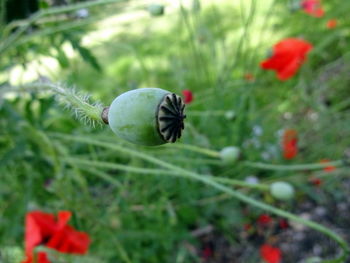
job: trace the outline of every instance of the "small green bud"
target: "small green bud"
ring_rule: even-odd
[[[192,3],[192,10],[195,12],[199,12],[201,9],[201,5],[200,0],[193,0]]]
[[[148,7],[148,9],[149,13],[153,16],[162,16],[164,13],[164,5],[158,4],[150,4]]]
[[[275,182],[270,185],[270,192],[272,196],[279,200],[287,201],[288,200],[292,199],[294,196],[294,189],[292,185],[286,182]]]
[[[236,113],[233,111],[226,111],[225,114],[225,118],[228,120],[234,120],[236,117]]]
[[[122,94],[113,101],[108,110],[108,123],[113,132],[120,137],[130,142],[135,144],[151,146],[160,145],[169,142],[174,142],[181,137],[182,129],[184,129],[184,125],[183,121],[185,117],[184,112],[185,105],[180,97],[175,94],[165,90],[157,88],[142,88],[129,91]],[[102,115],[102,119],[106,114],[105,109]]]
[[[223,160],[223,162],[227,164],[236,162],[239,159],[240,155],[240,149],[237,147],[233,146],[229,146],[222,149],[219,154],[221,159]]]

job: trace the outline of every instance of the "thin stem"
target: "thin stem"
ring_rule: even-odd
[[[255,162],[245,161],[244,164],[245,165],[249,167],[263,169],[267,170],[284,171],[298,171],[313,170],[317,170],[325,168],[329,166],[332,166],[339,167],[343,166],[343,161],[339,160],[335,161],[324,163],[302,164],[288,165],[269,164],[265,163]]]
[[[199,147],[197,146],[186,144],[182,144],[176,143],[178,144],[173,144],[170,146],[165,146],[165,147],[189,150],[195,152],[199,153],[215,158],[219,158],[220,156],[219,152],[212,150],[204,148]]]
[[[93,174],[102,179],[119,188],[123,187],[122,186],[122,184],[117,180],[113,178],[113,177],[106,173],[91,167],[92,166],[83,165],[79,166],[79,163],[74,160],[73,158],[66,161],[71,162],[77,162],[74,164],[78,164],[78,167],[82,170],[90,173]]]
[[[26,32],[30,27],[34,23],[39,19],[47,16],[60,14],[75,11],[84,8],[90,8],[96,6],[108,4],[115,3],[123,1],[124,0],[101,0],[99,1],[92,1],[75,4],[72,4],[67,6],[63,6],[55,7],[39,11],[31,16],[29,19],[25,20],[23,26],[20,27],[0,44],[0,56],[4,52],[9,48],[13,46],[11,45],[20,38],[22,34]]]
[[[92,166],[105,169],[113,169],[128,172],[142,174],[176,174],[172,171],[164,170],[165,169],[160,169],[144,168],[136,167],[108,162],[95,161],[91,160],[84,159],[78,158],[73,158],[69,157],[67,158],[62,158],[63,161],[78,164],[85,166]]]
[[[344,162],[341,160],[335,160],[337,161],[332,161],[325,163],[300,164],[283,165],[277,164],[271,164],[258,162],[244,161],[243,164],[248,167],[257,168],[266,170],[285,171],[296,171],[315,170],[319,170],[331,166],[340,167],[344,166]],[[192,145],[186,144],[173,144],[175,145],[166,146],[164,147],[183,149],[188,150],[202,154],[210,157],[219,158],[220,156],[219,152],[212,150]]]
[[[198,181],[224,192],[241,201],[274,214],[305,225],[328,236],[339,244],[342,249],[342,252],[340,256],[333,260],[325,260],[324,263],[337,263],[344,262],[349,252],[349,248],[347,242],[340,236],[329,229],[317,223],[297,216],[281,209],[279,209],[249,197],[241,193],[219,183],[214,181],[210,177],[195,173],[176,166],[135,150],[125,148],[121,146],[94,140],[84,137],[77,137],[59,134],[55,134],[52,136],[67,140],[90,144],[106,148],[110,148],[122,153],[140,158],[149,162],[171,170],[179,172],[178,176]]]
[[[89,97],[85,95],[78,94],[74,89],[65,88],[57,84],[49,83],[31,83],[33,84],[28,84],[18,87],[12,87],[6,90],[12,92],[25,92],[34,90],[35,91],[49,91],[54,93],[65,105],[65,106],[70,108],[74,111],[78,118],[82,119],[82,120],[92,124],[93,127],[97,123],[102,123],[101,115],[103,108],[101,104],[97,103],[93,104],[89,103]]]
[[[101,19],[97,17],[98,18],[87,19],[83,20],[79,20],[74,22],[65,23],[54,27],[46,28],[34,32],[28,35],[26,35],[21,38],[10,46],[13,48],[19,46],[30,41],[35,38],[41,38],[49,35],[53,35],[61,32],[65,32],[77,28],[83,27],[87,25],[91,24]]]
[[[186,113],[187,115],[192,117],[195,116],[203,117],[204,116],[223,116],[228,112],[230,111],[196,111],[192,110],[194,111],[186,111]]]
[[[63,161],[80,165],[86,169],[87,165],[88,167],[92,166],[104,169],[113,169],[127,172],[131,172],[141,174],[164,175],[180,176],[178,171],[172,171],[161,169],[143,168],[135,167],[127,165],[118,164],[107,162],[96,161],[78,158],[66,157],[68,158],[62,158]],[[205,175],[201,175],[210,178],[215,181],[226,184],[231,185],[253,189],[265,190],[269,190],[269,185],[263,184],[250,184],[242,181],[229,178],[209,176]],[[106,174],[97,174],[99,177],[115,184],[117,181],[108,175]]]

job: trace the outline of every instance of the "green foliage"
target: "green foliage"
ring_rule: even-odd
[[[75,214],[72,223],[79,230],[88,232],[93,241],[87,257],[67,257],[68,262],[200,262],[199,256],[188,248],[188,243],[200,248],[200,241],[192,232],[212,224],[219,233],[229,233],[227,239],[234,243],[235,236],[245,220],[242,210],[243,204],[215,189],[191,180],[167,176],[161,166],[138,157],[88,142],[93,140],[135,151],[180,168],[206,176],[222,177],[242,181],[249,175],[257,175],[263,184],[275,181],[292,181],[298,196],[309,196],[322,203],[322,199],[308,183],[308,177],[320,175],[321,171],[266,171],[246,164],[244,160],[282,164],[317,163],[322,159],[341,160],[346,146],[350,145],[349,84],[349,20],[350,3],[338,0],[325,1],[326,18],[313,18],[300,11],[290,12],[289,1],[262,0],[236,1],[214,1],[194,1],[197,6],[166,7],[166,14],[156,18],[149,16],[146,6],[136,1],[101,1],[106,3],[123,2],[100,7],[92,1],[53,9],[42,5],[39,15],[1,26],[0,37],[0,207],[0,252],[3,246],[18,253],[18,248],[23,248],[24,215],[30,210],[38,209],[50,212],[69,210]],[[57,104],[54,96],[45,89],[15,92],[14,87],[33,81],[44,82],[48,79],[64,83],[109,105],[117,95],[134,88],[157,87],[179,94],[186,88],[194,93],[194,101],[186,107],[186,128],[181,143],[212,150],[211,155],[173,145],[154,148],[140,147],[123,142],[107,128],[85,126],[75,120],[70,111]],[[285,82],[278,81],[273,72],[262,71],[258,66],[274,43],[285,37],[302,37],[314,44],[315,48],[297,75]],[[298,130],[300,152],[294,160],[284,160],[281,154],[280,133],[285,127]],[[242,159],[231,165],[223,165],[216,155],[218,150],[233,144],[241,149]],[[330,192],[339,199],[345,198],[334,191],[340,183],[336,176],[346,176],[346,169],[338,168],[327,181]],[[274,205],[283,206],[267,196],[258,187],[244,193]],[[89,6],[90,16],[84,19],[75,19],[72,12]],[[339,24],[336,29],[328,30],[324,25],[329,18],[337,18]],[[59,134],[69,134],[87,142],[65,140]],[[153,174],[146,174],[131,168],[156,169]],[[229,111],[235,112],[235,118],[228,119],[224,116]],[[254,81],[243,78],[246,73],[253,73]],[[55,68],[48,64],[53,58],[60,66]],[[262,210],[253,210],[251,217],[258,215]],[[284,208],[291,209],[290,204],[283,204]],[[112,164],[123,165],[123,169],[117,167]]]

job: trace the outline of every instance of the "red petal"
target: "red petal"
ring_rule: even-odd
[[[279,221],[279,225],[281,229],[287,229],[289,226],[289,224],[287,220],[286,219],[282,219]]]
[[[184,103],[187,104],[191,103],[193,100],[193,93],[189,90],[183,90],[182,92],[184,99]]]
[[[298,59],[292,59],[288,64],[286,63],[285,67],[278,71],[277,74],[278,79],[282,80],[286,80],[294,76],[299,68],[301,63],[300,62]]]
[[[59,211],[58,216],[58,228],[60,229],[66,225],[70,219],[72,214],[70,213],[72,212],[66,211]]]
[[[259,224],[264,225],[270,224],[272,222],[272,218],[268,215],[266,214],[262,214],[258,217],[257,221]]]
[[[91,241],[87,233],[75,231],[71,226],[67,225],[61,230],[56,232],[46,244],[47,247],[51,248],[63,253],[80,254],[85,254],[88,250]]]
[[[313,47],[311,44],[303,40],[295,38],[287,38],[277,43],[273,48],[274,52],[272,56],[268,59],[262,62],[260,65],[263,69],[268,69],[275,70],[279,79],[282,80],[286,80],[295,75],[295,74],[305,60],[307,54]]]
[[[52,214],[44,213],[40,211],[32,211],[27,214],[26,217],[25,241],[26,253],[31,253],[34,248],[40,244],[54,232],[56,227],[56,223]]]
[[[332,29],[336,27],[337,25],[337,20],[335,19],[331,19],[329,20],[328,20],[326,25],[328,29]]]
[[[317,17],[321,17],[323,16],[325,12],[324,11],[319,0],[306,0],[302,1],[302,4],[301,4],[304,11],[306,13],[312,16]]]
[[[267,244],[265,244],[260,247],[260,254],[263,260],[268,263],[280,263],[281,261],[281,252],[279,248],[273,247]]]
[[[37,263],[51,263],[48,258],[46,253],[44,252],[38,252],[37,255]]]
[[[335,168],[337,167],[330,165],[325,167],[322,169],[326,172],[331,172],[337,169]],[[320,160],[320,163],[325,164],[331,162],[327,159],[324,159]]]
[[[297,143],[298,141],[297,137],[297,133],[296,131],[292,129],[287,129],[289,130],[285,130],[283,136],[282,141],[282,145],[283,155],[285,159],[292,159],[297,155],[298,151]]]

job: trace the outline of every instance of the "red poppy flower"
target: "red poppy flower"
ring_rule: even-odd
[[[271,245],[265,244],[260,247],[260,254],[263,260],[268,263],[280,263],[281,261],[281,251],[279,248],[270,246]]]
[[[322,169],[326,172],[331,172],[335,170],[337,168],[334,166],[330,165],[325,167]],[[331,161],[327,159],[324,159],[320,160],[321,165],[322,164],[326,164],[330,162]]]
[[[312,50],[313,46],[308,42],[300,39],[294,38],[288,38],[277,43],[273,48],[273,55],[269,58],[261,63],[260,65],[263,69],[270,70],[275,70],[277,74],[278,79],[282,80],[286,80],[290,78],[295,75],[297,71],[304,62],[306,58],[307,53]]]
[[[183,90],[182,92],[184,99],[184,103],[187,104],[191,103],[193,100],[193,93],[189,90]]]
[[[329,20],[328,20],[326,25],[328,29],[332,29],[336,27],[337,25],[337,20],[335,19],[331,19]]]
[[[248,73],[244,74],[244,79],[248,81],[254,81],[255,79],[253,74],[251,73]]]
[[[289,224],[287,220],[286,219],[282,219],[279,221],[279,225],[281,229],[287,229],[289,226]]]
[[[67,225],[55,233],[46,244],[47,247],[51,248],[63,253],[78,254],[85,254],[89,246],[90,242],[89,236],[85,233],[76,231],[71,226]]]
[[[202,256],[204,259],[208,259],[213,256],[213,251],[211,247],[209,246],[205,246],[203,250],[202,251]]]
[[[46,213],[39,211],[31,211],[26,216],[25,245],[27,259],[21,263],[31,263],[33,256],[33,251],[36,246],[43,245],[51,248],[63,253],[83,254],[87,252],[90,242],[89,236],[85,233],[77,231],[67,224],[71,216],[71,212],[67,211],[61,211],[58,213],[57,220],[53,214]],[[41,259],[40,263],[44,263],[49,262],[46,256],[46,253],[38,253],[38,260]]]
[[[297,137],[297,133],[295,130],[289,129],[284,131],[282,142],[283,154],[284,158],[288,160],[291,159],[292,159],[297,155],[298,151],[297,143],[298,141]]]
[[[267,225],[271,223],[272,222],[272,218],[268,215],[266,214],[262,214],[258,217],[257,222],[258,224],[266,226]]]
[[[321,2],[318,0],[304,0],[301,2],[301,6],[305,13],[306,13],[312,16],[317,17],[322,17],[324,14],[325,13],[321,5]]]
[[[244,231],[249,231],[252,227],[253,226],[249,223],[245,223],[243,226]]]
[[[323,184],[323,181],[319,178],[313,177],[315,178],[310,178],[309,182],[315,186],[319,186]]]

